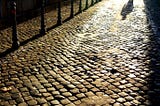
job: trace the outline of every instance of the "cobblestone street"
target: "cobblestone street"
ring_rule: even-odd
[[[158,106],[160,103],[160,39],[155,30],[152,26],[152,21],[148,15],[147,4],[149,0],[103,0],[82,13],[77,15],[72,19],[57,27],[51,30],[45,35],[22,46],[17,50],[5,56],[0,58],[0,106],[76,106]]]

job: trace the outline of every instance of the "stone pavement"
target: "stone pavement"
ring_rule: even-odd
[[[23,46],[26,42],[27,42],[37,37],[37,36],[40,32],[40,26],[41,20],[40,16],[38,16],[21,23],[20,24],[18,20],[17,30],[18,34],[17,36],[19,41]],[[11,48],[12,44],[12,31],[11,27],[9,27],[3,30],[0,30],[0,55],[6,51],[6,50]],[[50,29],[54,26],[56,25],[57,21],[57,11],[58,13],[57,7],[57,3],[54,3],[56,4],[52,4],[50,7],[46,7],[45,20],[45,22],[46,30]],[[70,8],[71,8],[70,4],[70,0],[67,0],[62,2],[61,11],[62,21],[64,21],[68,18],[70,17]],[[76,0],[74,3],[74,14],[77,14],[79,9],[79,1],[81,0]],[[86,9],[85,8],[85,4],[86,0],[82,0],[82,10]],[[91,6],[91,0],[88,0],[88,6]],[[47,11],[49,10],[47,9],[52,7],[57,9],[52,9],[51,11]],[[92,1],[96,2],[95,0]],[[21,18],[25,18],[25,15],[24,17]]]
[[[160,74],[159,70],[160,66],[159,62],[160,54],[159,44],[160,40],[158,36],[153,33],[151,24],[146,17],[150,17],[147,14],[148,12],[146,8],[147,3],[144,4],[143,0],[129,0],[129,2],[126,0],[104,0],[81,14],[78,15],[73,19],[50,31],[44,36],[33,41],[21,47],[17,50],[0,59],[0,106],[12,106],[16,105],[21,106],[36,106],[40,105],[45,106],[107,106],[111,105],[116,106],[148,106],[146,105],[158,106],[160,102]]]

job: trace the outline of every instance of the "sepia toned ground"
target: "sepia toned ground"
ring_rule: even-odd
[[[17,50],[5,56],[0,58],[0,105],[5,106],[13,105],[24,106],[51,106],[119,106],[158,106],[160,102],[160,71],[159,56],[160,52],[159,45],[160,40],[157,33],[156,24],[154,24],[154,20],[149,19],[153,16],[149,12],[148,7],[150,3],[149,1],[137,0],[102,0],[102,1],[80,14],[76,16],[72,19],[46,33],[46,35],[32,41],[22,46]]]

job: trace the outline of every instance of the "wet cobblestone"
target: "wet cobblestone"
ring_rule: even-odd
[[[28,105],[30,106],[35,105],[42,105],[46,106],[50,105],[61,106],[86,106],[91,105],[110,106],[128,106],[151,105],[156,106],[159,102],[160,86],[159,78],[160,74],[159,69],[159,39],[148,26],[151,26],[147,18],[149,18],[144,4],[142,0],[134,0],[133,4],[134,8],[127,14],[126,18],[122,20],[121,12],[128,0],[103,0],[81,14],[78,15],[73,19],[50,31],[44,36],[33,41],[21,47],[17,50],[0,59],[0,105],[4,106],[15,105],[23,106]]]

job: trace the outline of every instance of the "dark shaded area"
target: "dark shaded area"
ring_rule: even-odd
[[[40,37],[44,36],[40,34],[39,34],[37,35],[36,35],[31,38],[24,41],[20,43],[20,46],[22,46],[28,43],[29,42],[39,38]],[[19,48],[12,48],[12,47],[8,49],[1,53],[0,54],[0,58],[7,56],[6,55],[11,53],[12,52],[13,52]]]
[[[28,43],[29,42],[34,40],[38,38],[43,36],[45,34],[40,34],[40,29],[41,31],[40,24],[40,8],[33,10],[23,13],[19,16],[18,14],[17,17],[17,24],[21,23],[25,21],[27,21],[27,25],[28,26],[19,26],[17,25],[18,39],[19,37],[20,46],[22,46]],[[45,9],[45,15],[44,13],[45,21],[45,30],[48,31],[60,25],[57,23],[56,25],[58,11],[57,10],[58,7],[57,6],[58,3],[56,2],[55,4],[55,2],[51,4],[46,4]],[[61,7],[61,15],[65,15],[66,14],[65,11],[67,7],[69,9],[68,14],[70,14],[70,7],[71,5],[69,0],[65,0],[67,1],[63,1],[62,0],[63,4]],[[8,54],[9,54],[17,49],[10,47],[12,48],[9,48],[3,52],[0,53],[0,58],[6,56]],[[77,11],[79,10],[79,3],[80,2],[76,1],[74,3],[74,8],[78,10],[76,11],[78,12],[74,11],[74,16],[79,14],[81,12]],[[63,23],[64,22],[68,21],[74,17],[68,17],[64,17]],[[47,16],[46,14],[52,11],[54,13],[53,16],[51,14]],[[40,7],[40,3],[39,6],[37,7]],[[85,1],[81,2],[83,3]],[[84,11],[84,9],[81,10]],[[6,24],[5,24],[6,26],[8,25]],[[22,37],[26,36],[25,37],[25,38]],[[11,23],[10,21],[9,24]],[[80,4],[82,5],[84,4]],[[30,20],[28,21],[26,20]],[[34,28],[33,26],[34,24]],[[11,31],[10,29],[9,31]],[[30,28],[31,27],[33,28]]]
[[[17,24],[19,24],[26,21],[36,17],[40,16],[40,5],[41,7],[40,3],[36,5],[38,6],[33,9],[28,10],[20,12],[17,12]],[[7,16],[3,19],[0,20],[1,21],[0,25],[1,23],[0,27],[0,30],[2,30],[11,26],[11,21],[10,23],[11,17],[9,13],[10,10],[8,8],[7,12],[8,16]],[[50,4],[46,4],[46,6],[45,11],[48,12],[49,12],[56,9],[56,7],[55,9],[53,5],[56,3],[52,4],[54,3]]]
[[[144,0],[145,6],[147,11],[145,12],[148,14],[150,25],[151,23],[152,29],[153,30],[155,31],[153,32],[157,32],[155,33],[159,35],[160,29],[160,16],[159,18],[160,14],[160,1],[158,0]]]
[[[123,7],[121,11],[122,19],[123,20],[125,20],[127,15],[132,12],[133,8],[134,8],[133,4],[133,0],[129,0]]]
[[[149,72],[147,73],[150,73],[148,77],[147,81],[149,88],[146,92],[148,95],[150,101],[149,101],[148,105],[153,106],[159,106],[160,102],[160,32],[159,28],[160,24],[160,4],[159,0],[144,0],[145,6],[145,12],[147,13],[148,17],[149,29],[150,27],[152,31],[153,32],[149,34],[150,40],[149,45],[150,43],[150,45],[148,53],[149,59],[150,60],[149,67]]]
[[[111,68],[110,72],[113,74],[116,74],[118,71],[115,69]]]
[[[5,51],[1,53],[0,54],[0,58],[4,57],[8,54],[9,54],[17,49],[10,48]]]

